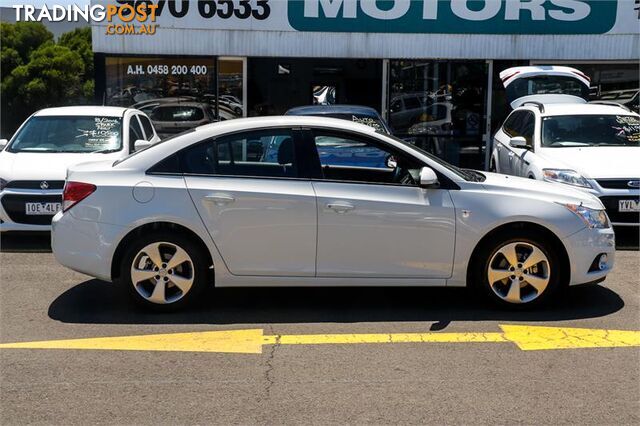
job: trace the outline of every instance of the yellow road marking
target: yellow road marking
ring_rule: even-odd
[[[522,350],[541,350],[640,346],[640,331],[605,330],[514,325],[499,325],[503,332],[474,333],[384,333],[355,334],[264,335],[261,329],[217,331],[130,336],[93,338],[0,344],[0,349],[64,349],[89,350],[154,351],[209,352],[260,354],[264,345],[312,345],[331,344],[335,345],[358,344],[407,343],[514,343]]]

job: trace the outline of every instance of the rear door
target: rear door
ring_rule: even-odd
[[[317,221],[316,200],[310,179],[300,178],[301,162],[296,146],[298,132],[288,128],[271,128],[238,133],[203,142],[184,153],[182,159],[187,187],[199,213],[231,273],[235,275],[262,276],[315,276]],[[266,155],[268,149],[275,149],[276,155],[272,157]]]

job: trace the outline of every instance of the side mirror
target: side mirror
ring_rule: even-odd
[[[8,140],[6,139],[0,139],[0,151],[4,149],[8,143]]]
[[[136,140],[134,144],[134,151],[138,151],[148,147],[152,145],[153,143],[149,141],[141,139],[140,140]]]
[[[521,136],[517,136],[510,139],[509,145],[512,147],[522,149],[530,149],[530,148],[525,138]]]
[[[439,184],[437,176],[433,169],[425,166],[421,169],[420,174],[420,186],[424,188],[434,187]]]

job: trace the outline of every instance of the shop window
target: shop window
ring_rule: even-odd
[[[105,60],[105,74],[104,91],[101,95],[103,102],[108,105],[137,108],[150,117],[160,137],[167,137],[171,129],[163,128],[157,121],[159,116],[162,122],[178,122],[199,125],[207,122],[233,119],[244,116],[243,95],[243,61],[235,58],[195,57],[168,56],[164,57],[134,56],[125,56],[121,57],[107,56]],[[184,126],[175,127],[183,131]]]
[[[390,62],[389,93],[389,123],[394,130],[395,134],[454,164],[474,168],[483,168],[484,154],[483,156],[486,113],[487,64],[483,61],[395,60]]]

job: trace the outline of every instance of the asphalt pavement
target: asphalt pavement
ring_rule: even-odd
[[[138,311],[118,287],[65,269],[48,253],[46,236],[4,240],[0,260],[0,343],[185,333],[197,343],[200,332],[254,330],[263,339],[255,353],[231,353],[157,350],[63,349],[0,349],[0,421],[4,424],[472,424],[640,424],[640,347],[580,347],[580,338],[566,348],[524,350],[504,335],[505,326],[521,326],[530,332],[543,327],[640,331],[640,251],[618,250],[616,268],[603,285],[573,288],[561,299],[538,311],[512,312],[493,309],[464,289],[377,288],[293,289],[214,289],[201,304],[188,312],[164,315]],[[143,343],[144,336],[127,340]]]

